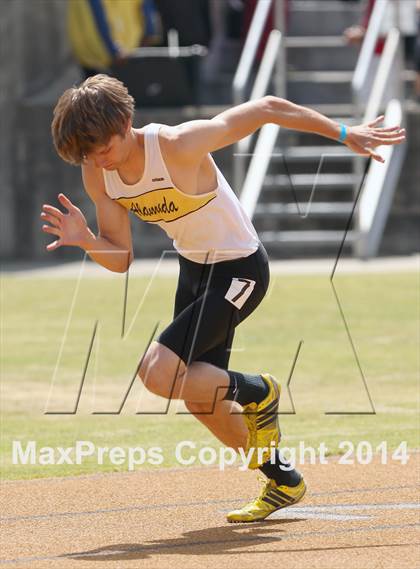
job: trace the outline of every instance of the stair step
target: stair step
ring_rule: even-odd
[[[332,70],[353,72],[356,66],[358,57],[358,50],[351,46],[347,45],[343,38],[339,36],[324,37],[296,37],[286,38],[285,41],[287,52],[287,67],[289,71],[301,71]]]
[[[353,211],[353,202],[319,202],[309,204],[305,202],[291,203],[263,203],[257,204],[255,211],[254,216],[259,216],[308,217],[348,217]]]
[[[353,71],[292,71],[287,74],[287,98],[298,104],[307,105],[313,105],[323,103],[337,104],[338,103],[351,105],[352,101],[352,94],[351,83],[353,75]]]
[[[282,157],[278,155],[284,153],[285,161],[319,160],[323,156],[337,160],[353,158],[354,154],[345,146],[337,144],[333,146],[328,145],[310,146],[297,146],[289,148],[285,150],[279,147],[274,150],[272,161],[280,161]]]
[[[321,81],[316,82],[308,80],[306,81],[302,80],[294,81],[288,81],[287,86],[287,98],[298,104],[306,106],[314,106],[318,104],[339,104],[350,105],[352,101],[352,92],[350,82],[346,81],[329,82]]]
[[[334,12],[343,13],[343,12],[359,14],[361,10],[360,7],[349,2],[344,3],[340,0],[290,0],[290,10],[294,11],[315,12],[323,12],[325,14],[329,15]]]
[[[354,105],[351,103],[308,103],[307,106],[327,116],[332,117],[339,117],[345,120],[348,124],[353,124],[356,122],[353,117],[354,109]]]
[[[264,231],[259,233],[259,237],[264,244],[286,244],[290,246],[300,246],[304,245],[306,247],[310,246],[331,245],[340,245],[344,236],[344,231]],[[346,237],[345,244],[347,245],[353,243],[357,237],[357,232],[353,231],[348,231]]]
[[[292,71],[288,73],[288,81],[300,82],[321,83],[351,83],[353,76],[353,71]]]
[[[293,174],[289,177],[283,174],[270,174],[266,176],[264,183],[264,188],[276,187],[281,190],[282,189],[290,190],[290,182],[292,182],[294,189],[308,188],[312,188],[316,181],[316,188],[334,188],[338,190],[344,188],[348,188],[354,186],[357,182],[359,178],[353,174],[320,174],[317,176],[314,174]]]
[[[338,47],[348,46],[343,36],[293,36],[291,37],[289,36],[285,38],[284,43],[285,47],[293,49],[309,48],[313,49],[317,48]]]
[[[305,35],[312,36],[316,35],[323,36],[341,35],[344,29],[359,22],[363,7],[349,2],[340,2],[332,0],[324,1],[320,1],[302,0],[289,2],[288,36],[300,36]]]

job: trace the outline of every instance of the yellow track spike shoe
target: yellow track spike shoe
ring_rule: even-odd
[[[246,505],[241,509],[232,511],[227,514],[227,521],[233,523],[245,523],[262,521],[274,512],[282,508],[296,504],[302,499],[306,491],[306,486],[302,477],[301,480],[297,486],[293,487],[282,485],[277,485],[274,480],[268,480],[260,494],[255,500]]]
[[[244,406],[243,415],[248,428],[248,433],[246,451],[247,455],[253,449],[249,465],[249,469],[256,469],[270,459],[270,453],[273,446],[278,447],[281,435],[278,420],[278,409],[280,397],[280,385],[274,377],[266,373],[260,375],[267,384],[269,388],[269,392],[265,399],[259,403],[251,403]]]

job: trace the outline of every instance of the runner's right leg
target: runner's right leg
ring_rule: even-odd
[[[197,264],[180,257],[180,276],[176,299],[174,320],[151,346],[143,359],[139,374],[148,389],[161,396],[168,398],[183,399],[193,410],[193,404],[206,404],[209,414],[217,401],[236,401],[244,408],[248,434],[245,448],[266,449],[272,443],[278,444],[280,434],[277,421],[277,411],[279,399],[279,390],[275,380],[267,374],[247,374],[221,368],[219,362],[208,361],[210,354],[221,345],[226,344],[235,327],[252,313],[262,300],[268,287],[269,276],[268,259],[263,246],[251,256],[221,263],[214,266]],[[219,437],[230,430],[226,422],[232,422],[239,430],[231,428],[239,434],[229,441],[236,447],[241,446],[243,427],[234,415],[225,411],[229,408],[222,404],[218,408],[219,419],[224,423],[224,428],[219,428],[215,419],[199,418]],[[249,468],[256,468],[264,461],[265,456],[254,456]],[[200,415],[201,405],[196,405],[194,409],[196,416]]]
[[[246,449],[248,430],[242,414],[242,408],[238,403],[230,401],[222,400],[215,403],[213,407],[203,403],[194,403],[185,401],[186,408],[220,441],[226,446],[237,450],[240,448]]]

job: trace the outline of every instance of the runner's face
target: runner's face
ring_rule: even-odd
[[[100,146],[88,155],[88,160],[92,160],[96,167],[105,169],[106,170],[116,170],[126,158],[127,152],[127,136],[123,137],[119,135],[113,135],[106,145]]]

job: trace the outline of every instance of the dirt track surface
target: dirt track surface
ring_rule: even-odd
[[[42,568],[157,568],[180,567],[184,569],[229,566],[244,568],[264,567],[357,569],[366,568],[420,568],[419,504],[418,499],[420,454],[412,454],[406,466],[391,461],[385,466],[376,461],[370,465],[340,465],[332,458],[327,466],[306,466],[302,468],[308,485],[308,493],[300,504],[277,512],[266,521],[255,524],[229,524],[225,519],[225,512],[237,507],[259,492],[255,474],[231,469],[221,473],[218,469],[180,469],[8,482],[2,483],[2,530],[0,566]]]

